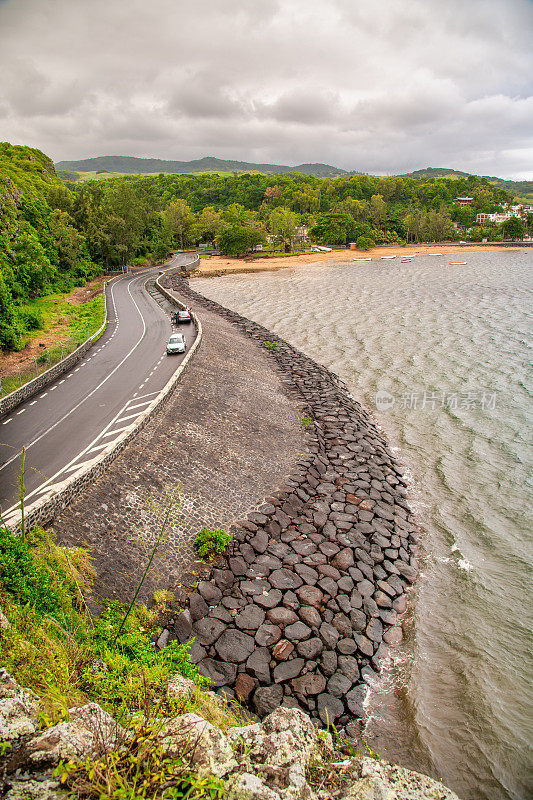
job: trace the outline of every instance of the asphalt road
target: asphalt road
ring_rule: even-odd
[[[166,356],[166,343],[173,328],[169,318],[170,306],[163,298],[159,304],[146,290],[145,285],[157,276],[161,268],[153,268],[115,279],[108,285],[106,295],[108,323],[105,333],[72,370],[59,377],[56,381],[0,419],[0,509],[6,523],[17,513],[22,446],[26,447],[25,466],[26,505],[32,504],[43,494],[66,479],[113,441],[144,411],[164,386],[186,355]],[[188,350],[195,338],[195,326],[181,324],[179,329],[185,334]],[[178,265],[190,260],[190,256],[177,255],[171,265]]]

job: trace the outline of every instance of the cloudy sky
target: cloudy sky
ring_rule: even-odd
[[[56,160],[115,154],[186,160],[207,155],[243,160],[282,163],[326,162],[349,169],[385,174],[439,165],[500,177],[533,178],[533,0],[189,0],[0,0],[0,139],[41,148]]]

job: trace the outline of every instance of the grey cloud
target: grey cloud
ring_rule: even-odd
[[[531,100],[533,5],[529,0],[423,0],[284,0],[262,3],[255,0],[197,0],[194,5],[172,0],[49,0],[0,0],[0,111],[4,138],[41,147],[57,159],[116,153],[185,159],[209,154],[242,159],[283,162],[326,161],[347,168],[389,173],[429,165],[473,169],[477,163],[488,174],[517,175],[533,170]]]

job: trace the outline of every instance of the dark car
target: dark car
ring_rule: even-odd
[[[191,312],[187,307],[186,309],[177,311],[172,314],[171,319],[172,323],[178,325],[181,323],[191,323]]]

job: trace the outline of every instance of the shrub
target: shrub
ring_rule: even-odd
[[[43,564],[38,563],[32,556],[28,543],[20,536],[15,535],[5,528],[0,528],[0,584],[6,592],[14,597],[21,604],[33,603],[39,612],[53,614],[58,612],[61,606],[59,592],[54,588],[52,576]]]
[[[44,319],[41,311],[37,308],[31,308],[25,307],[20,310],[19,315],[23,328],[28,331],[35,330],[41,330],[44,326]]]
[[[370,237],[364,236],[359,236],[356,241],[357,249],[364,250],[368,250],[375,247],[375,243]]]
[[[263,346],[267,349],[271,351],[275,351],[278,345],[278,341],[263,341]]]
[[[196,537],[194,543],[199,555],[202,559],[207,560],[216,555],[224,552],[228,546],[233,537],[222,529],[213,529],[203,528]]]

